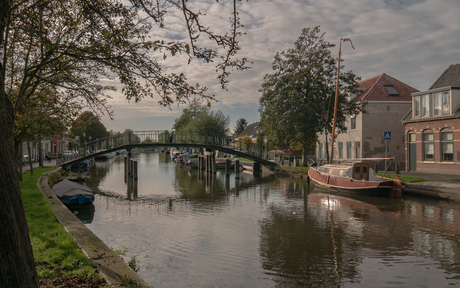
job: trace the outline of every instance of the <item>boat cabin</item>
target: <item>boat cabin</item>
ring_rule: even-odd
[[[369,171],[370,165],[366,163],[359,162],[353,164],[353,179],[358,180],[362,180],[369,181]]]
[[[373,181],[375,177],[372,169],[368,163],[358,162],[351,164],[332,164],[320,166],[317,171],[333,175],[343,177],[348,177],[357,180],[369,181],[371,175]]]

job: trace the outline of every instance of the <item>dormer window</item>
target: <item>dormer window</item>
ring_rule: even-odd
[[[433,112],[434,116],[445,115],[449,115],[450,113],[450,101],[449,92],[436,92],[438,93],[434,93],[434,110]]]
[[[398,92],[393,85],[384,85],[385,90],[386,90],[390,97],[391,96],[395,97],[399,96],[399,93]]]

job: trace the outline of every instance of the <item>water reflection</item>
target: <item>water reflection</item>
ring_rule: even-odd
[[[133,156],[139,163],[139,179],[137,184],[124,183],[122,163],[114,161],[107,166],[101,165],[90,171],[91,177],[87,186],[98,185],[99,193],[95,200],[96,211],[92,223],[88,225],[108,246],[118,248],[127,247],[131,256],[135,256],[141,268],[140,275],[151,284],[158,287],[411,287],[415,286],[436,287],[460,285],[459,270],[460,211],[457,206],[446,202],[414,198],[396,199],[330,194],[307,186],[305,182],[286,178],[244,173],[237,180],[233,175],[227,176],[220,172],[209,174],[170,163],[168,154],[143,153]]]

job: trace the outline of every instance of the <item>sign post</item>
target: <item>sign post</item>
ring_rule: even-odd
[[[387,154],[388,148],[388,140],[391,140],[391,131],[384,131],[383,134],[383,138],[385,141],[385,158],[387,158],[388,158]],[[385,172],[387,169],[387,160],[385,159]]]

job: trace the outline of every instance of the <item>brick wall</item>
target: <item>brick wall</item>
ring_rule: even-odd
[[[416,171],[423,172],[450,174],[460,175],[460,118],[455,118],[453,119],[448,119],[431,121],[406,123],[405,127],[406,149],[406,172],[409,168],[409,133],[416,133]],[[453,162],[443,162],[441,152],[441,131],[444,129],[448,129],[453,131],[453,147],[454,157]],[[427,130],[433,131],[434,137],[434,161],[423,161],[423,131]]]

